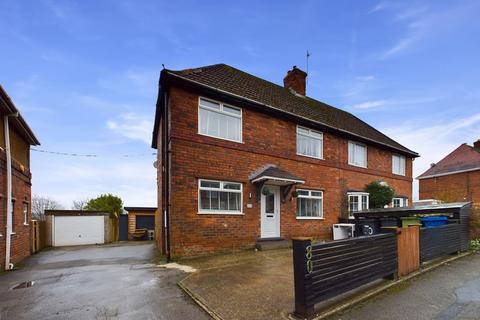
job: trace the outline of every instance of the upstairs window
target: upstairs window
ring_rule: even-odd
[[[236,214],[242,214],[242,184],[238,183],[221,181],[207,180],[199,180],[199,213]]]
[[[242,142],[242,109],[234,107],[202,98],[199,99],[199,133],[205,135],[214,137],[238,142]]]
[[[323,191],[307,190],[303,190],[299,189],[297,192],[297,219],[312,219],[316,218],[319,219],[323,218]]]
[[[350,192],[352,193],[348,193],[348,204],[349,216],[350,218],[354,218],[353,213],[361,211],[364,211],[369,209],[369,194],[364,192]]]
[[[297,154],[321,159],[323,158],[323,133],[306,128],[298,126],[297,129]]]
[[[367,166],[367,146],[363,144],[355,142],[349,141],[348,146],[348,163],[351,165],[366,168]]]
[[[398,155],[392,155],[392,173],[395,174],[405,176],[406,159],[404,156]]]

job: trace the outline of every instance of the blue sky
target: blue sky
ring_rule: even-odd
[[[2,0],[0,4],[0,81],[41,141],[43,150],[99,155],[95,158],[63,156],[32,152],[33,193],[55,198],[69,208],[72,200],[88,198],[108,192],[120,195],[127,205],[156,205],[156,177],[150,145],[158,78],[162,63],[169,69],[181,69],[223,62],[276,83],[281,83],[286,71],[294,65],[305,68],[305,51],[311,51],[307,95],[351,112],[423,156],[414,163],[414,175],[419,174],[463,142],[471,143],[480,137],[480,41],[479,1],[469,1],[234,1],[110,1],[36,1]]]

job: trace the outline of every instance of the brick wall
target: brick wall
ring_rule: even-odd
[[[419,195],[420,199],[439,199],[447,202],[470,201],[480,204],[480,170],[474,171],[455,174],[419,180]]]
[[[391,153],[368,145],[368,169],[352,167],[347,164],[348,156],[348,140],[328,133],[324,133],[324,161],[296,155],[296,123],[277,118],[246,108],[242,108],[243,143],[237,143],[199,135],[197,122],[198,96],[178,88],[172,88],[170,95],[171,119],[171,225],[171,242],[172,256],[192,256],[253,247],[260,234],[260,202],[255,199],[255,186],[249,182],[248,177],[256,170],[268,164],[273,164],[307,181],[301,187],[324,190],[324,220],[296,220],[296,200],[289,195],[281,205],[281,237],[288,239],[295,236],[311,236],[315,238],[331,238],[331,225],[338,222],[341,210],[341,204],[347,189],[363,189],[366,184],[377,179],[382,179],[395,188],[397,194],[411,196],[412,160],[407,158],[406,177],[391,174],[392,162]],[[206,178],[239,182],[243,183],[243,215],[198,215],[198,178]],[[247,203],[252,204],[253,208],[246,208]]]
[[[473,202],[470,224],[471,228],[471,238],[480,238],[480,170],[478,171],[474,171],[455,174],[419,180],[419,199],[436,199],[448,202],[460,202],[469,201]]]
[[[11,262],[15,264],[31,254],[31,173],[27,170],[22,172],[19,162],[13,159],[12,181],[13,197],[15,201],[13,223],[13,231],[16,233],[11,236]],[[2,150],[0,154],[0,232],[3,236],[0,239],[0,268],[3,268],[5,263],[6,223],[6,187],[7,183],[6,178],[6,163],[5,152]],[[24,224],[24,203],[28,204],[28,212],[27,225]]]

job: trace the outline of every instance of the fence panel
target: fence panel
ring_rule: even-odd
[[[458,224],[450,224],[431,228],[422,228],[420,232],[420,259],[422,263],[439,257],[457,252],[462,250],[462,225]]]
[[[420,268],[420,255],[419,242],[420,230],[419,226],[411,226],[407,228],[399,228],[398,241],[398,275],[403,276],[415,271]]]
[[[304,239],[297,239],[293,241],[295,296],[295,314],[307,318],[313,316],[315,304],[356,288],[379,278],[396,275],[398,265],[397,258],[397,241],[396,234],[381,234],[370,236],[341,240],[323,244],[316,244],[312,245],[310,240]]]

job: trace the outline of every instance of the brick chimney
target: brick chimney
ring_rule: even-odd
[[[474,149],[480,152],[480,139],[479,139],[473,143],[473,145]]]
[[[284,81],[284,87],[288,89],[290,89],[294,91],[298,94],[305,96],[306,94],[306,81],[307,73],[299,69],[295,66],[293,66],[292,70],[289,70],[283,81]]]

